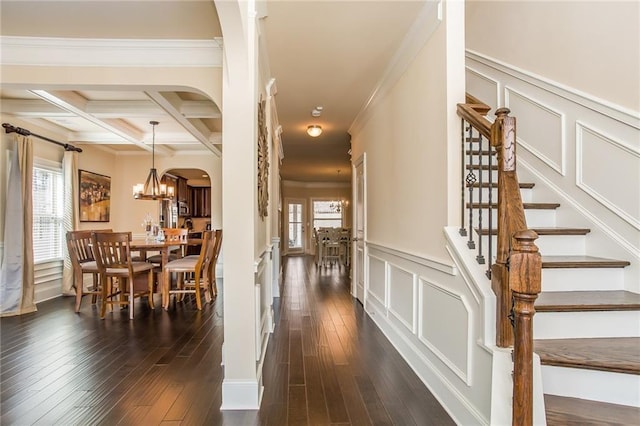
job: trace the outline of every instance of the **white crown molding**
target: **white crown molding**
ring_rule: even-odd
[[[351,188],[351,182],[303,182],[299,181],[283,180],[282,185],[283,187],[296,188]]]
[[[441,11],[441,1],[428,1],[423,7],[405,36],[398,49],[390,61],[381,78],[348,130],[350,134],[358,132],[369,119],[375,106],[387,95],[411,64],[424,45],[434,32],[442,20]]]
[[[2,49],[2,65],[55,66],[137,67],[222,67],[223,44],[221,37],[210,40],[182,40],[160,39],[149,40],[137,39],[95,39],[0,36],[0,45]]]

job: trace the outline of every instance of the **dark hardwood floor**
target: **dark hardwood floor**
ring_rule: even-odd
[[[167,312],[159,308],[150,311],[144,302],[135,307],[135,320],[129,321],[127,311],[114,311],[101,321],[95,307],[85,297],[80,314],[73,313],[73,298],[60,298],[39,304],[37,314],[0,319],[1,349],[0,372],[0,425],[117,425],[329,425],[446,425],[454,422],[363,311],[362,306],[348,294],[349,280],[345,268],[316,268],[309,256],[284,259],[282,298],[276,300],[276,329],[269,342],[263,371],[265,391],[260,411],[220,411],[223,371],[220,365],[223,334],[222,297],[198,312],[193,301],[178,303]]]

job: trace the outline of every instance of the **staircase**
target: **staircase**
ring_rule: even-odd
[[[623,259],[613,259],[591,256],[586,249],[591,230],[568,223],[559,223],[564,216],[557,214],[564,206],[554,200],[538,200],[536,196],[536,182],[519,183],[528,228],[536,231],[539,237],[535,242],[542,256],[542,290],[535,304],[534,329],[534,350],[541,359],[547,421],[549,425],[592,424],[640,425],[640,351],[640,294],[624,291],[624,269],[631,264]],[[489,156],[496,154],[490,151],[487,138],[467,138],[466,142],[472,141],[465,150],[465,174],[473,173],[475,178],[467,178],[465,185],[465,216],[469,216],[475,231],[468,239],[474,243],[468,245],[478,252],[478,258],[488,263],[495,257],[496,243],[496,215],[488,209],[495,209],[497,201],[497,169],[495,160],[489,162]],[[493,223],[492,230],[488,229],[489,220]],[[478,227],[481,222],[485,228]]]

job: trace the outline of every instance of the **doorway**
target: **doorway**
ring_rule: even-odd
[[[354,275],[352,283],[356,284],[352,289],[352,293],[361,303],[365,304],[365,258],[366,220],[366,158],[364,153],[354,164],[354,183],[353,188],[354,192],[353,197],[355,201],[354,216],[353,261],[353,271]]]
[[[301,254],[305,253],[305,243],[306,201],[302,199],[287,199],[285,203],[285,228],[286,254]]]

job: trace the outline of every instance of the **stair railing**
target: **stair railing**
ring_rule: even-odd
[[[513,425],[531,425],[533,420],[533,327],[534,303],[541,289],[541,257],[534,242],[539,236],[527,227],[516,169],[516,119],[508,115],[510,111],[506,107],[496,110],[496,118],[493,125],[484,117],[491,108],[467,94],[467,103],[458,105],[457,111],[462,120],[462,217],[460,234],[469,237],[468,248],[475,248],[473,234],[477,232],[478,246],[478,264],[486,257],[489,263],[488,276],[497,299],[496,326],[496,344],[500,347],[514,347],[513,402]],[[493,167],[491,158],[496,155],[498,177],[496,185],[491,178]],[[493,235],[497,235],[496,262],[492,262],[492,250],[491,243]],[[488,235],[488,256],[483,255],[482,235]],[[497,226],[494,230],[491,211],[497,207]],[[487,210],[488,220],[487,231],[483,227],[483,210]],[[474,156],[482,157],[484,153],[489,158],[487,167],[479,158],[474,161]],[[492,199],[492,189],[497,187],[497,206]],[[483,188],[488,188],[486,204],[483,199]],[[484,183],[483,170],[487,170],[488,182]],[[474,201],[474,191],[477,187],[478,201]],[[478,228],[474,230],[474,217],[478,220]],[[487,149],[483,151],[483,140]],[[476,169],[480,178],[475,177]],[[469,217],[465,224],[465,216]]]

